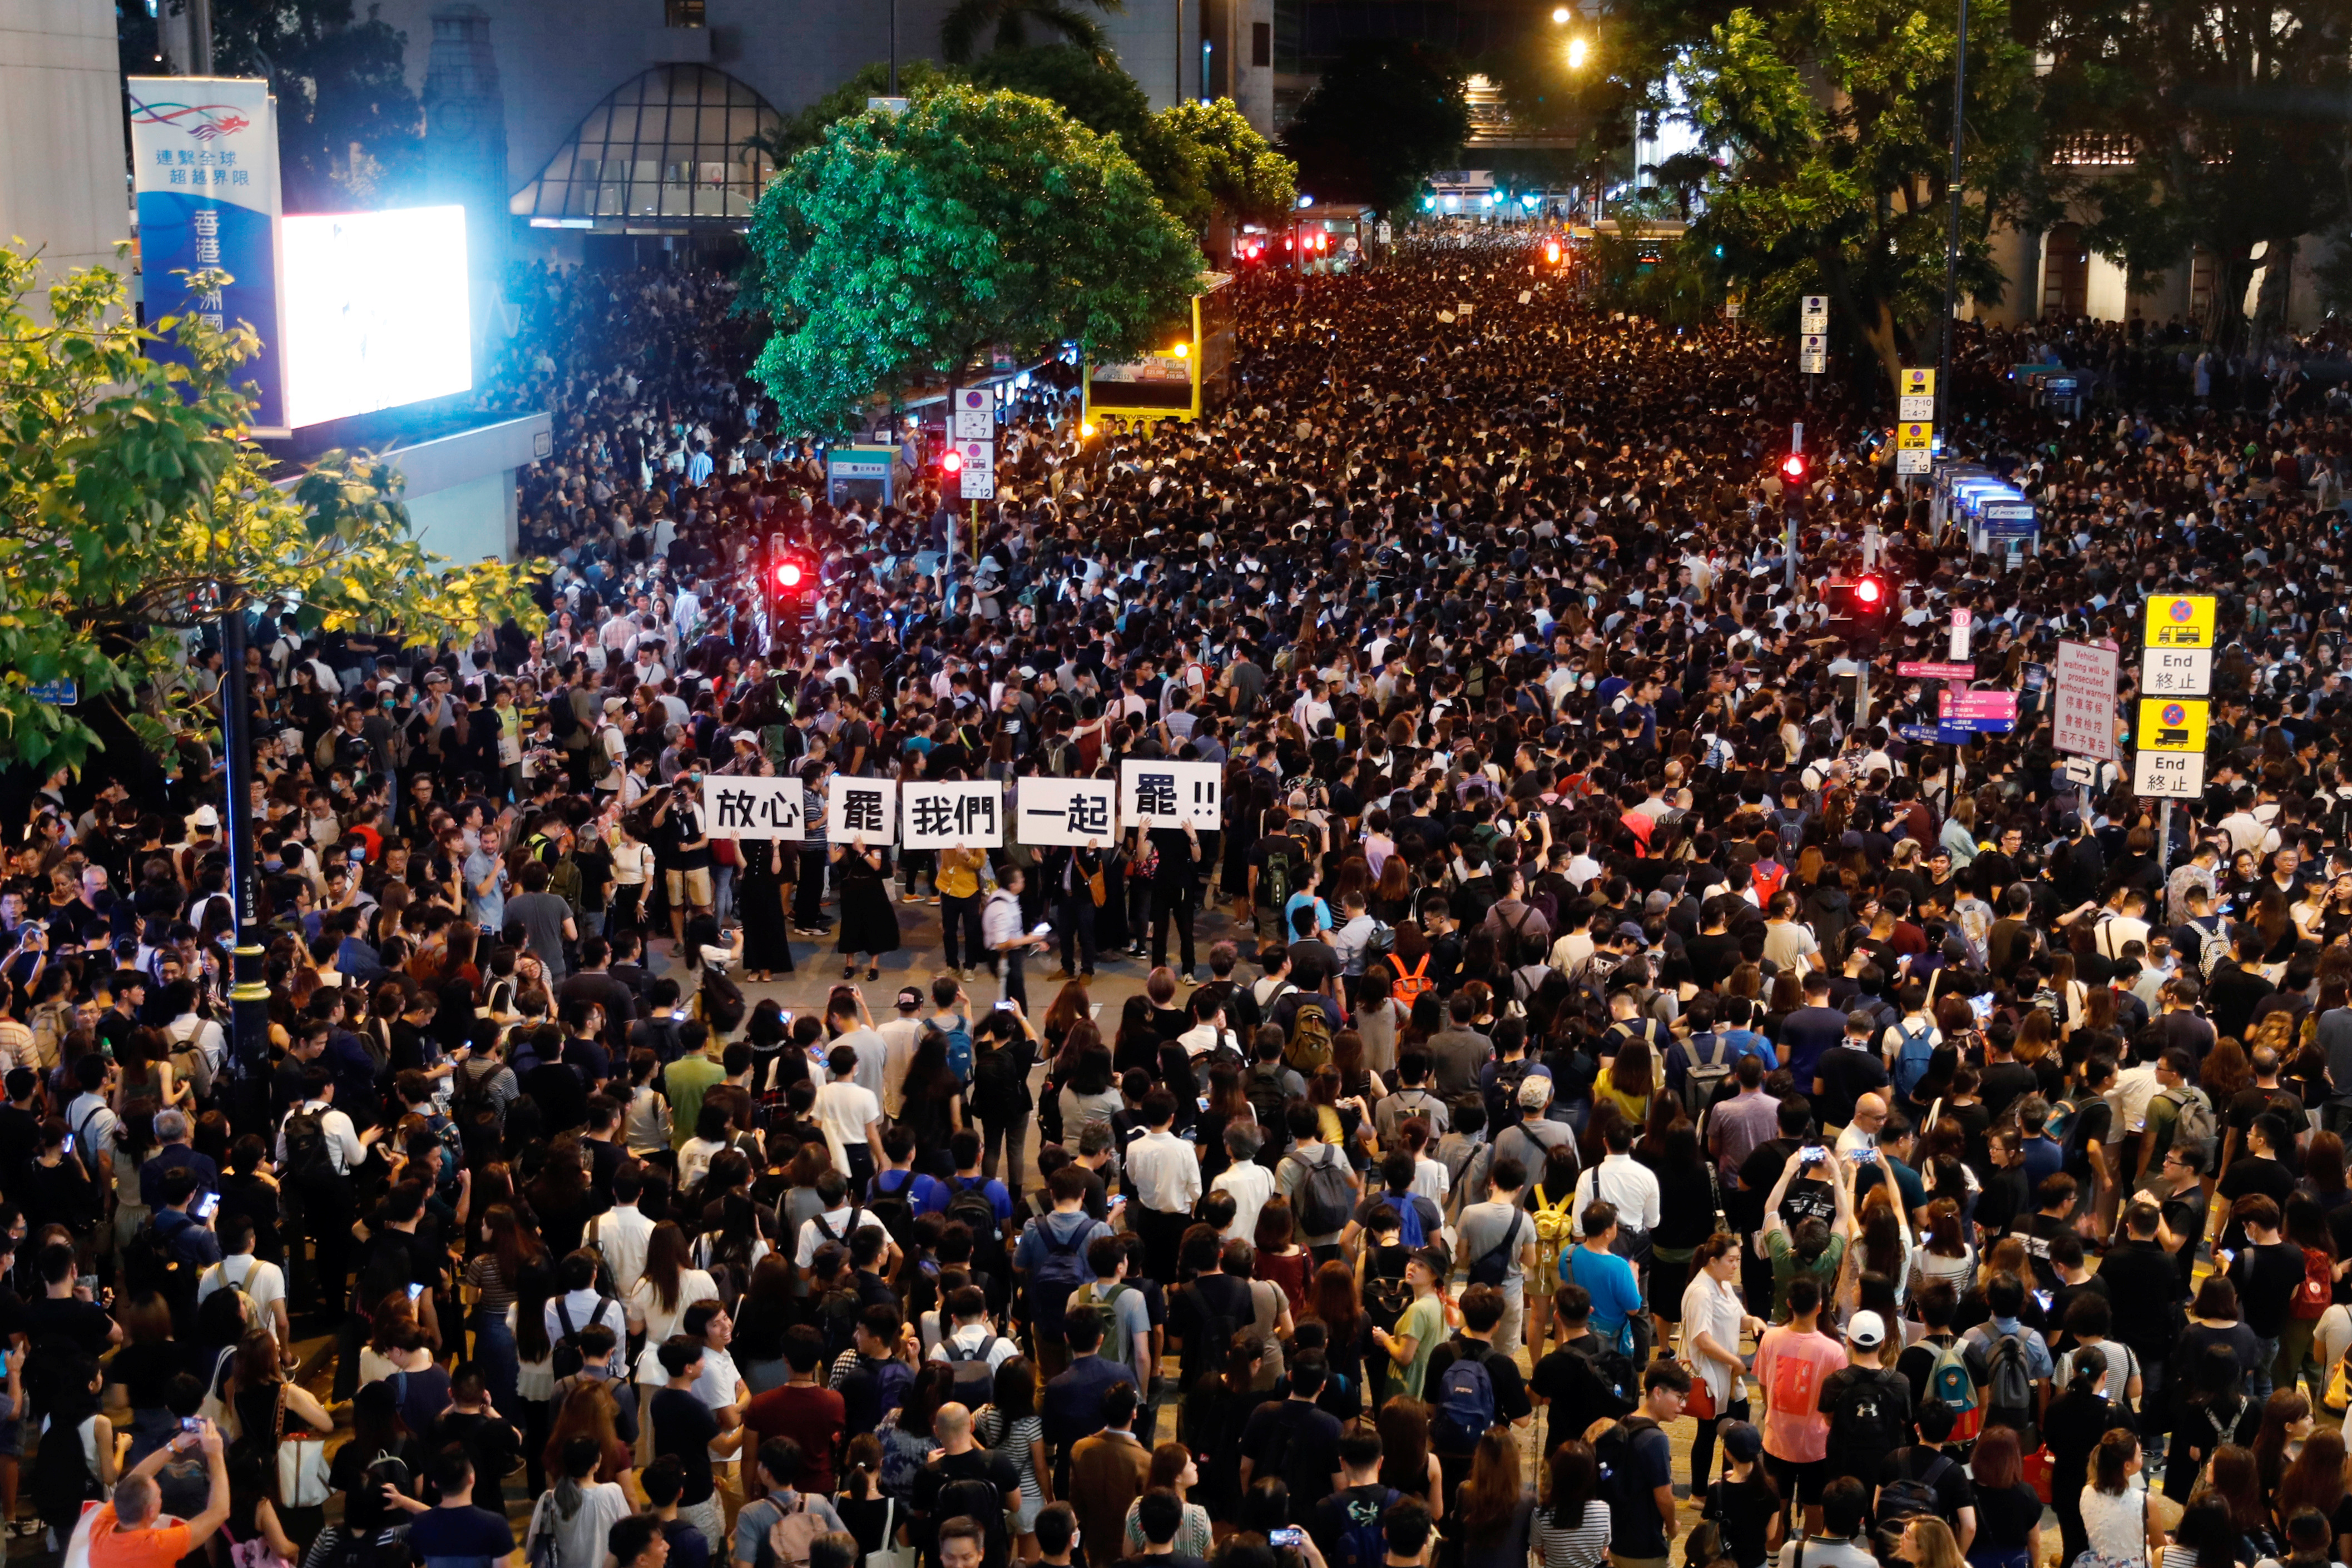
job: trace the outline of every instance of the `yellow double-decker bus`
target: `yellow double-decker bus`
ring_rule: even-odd
[[[1158,340],[1159,349],[1135,360],[1109,364],[1087,363],[1084,377],[1084,419],[1090,423],[1107,417],[1148,421],[1171,418],[1195,420],[1222,402],[1229,382],[1235,333],[1231,274],[1203,273],[1191,304],[1188,321],[1172,322]]]

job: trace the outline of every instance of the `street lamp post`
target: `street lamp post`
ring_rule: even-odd
[[[1958,409],[1952,382],[1957,299],[1957,277],[1961,223],[1967,39],[1969,11],[1968,0],[1958,0],[1947,265],[1936,392],[1938,402],[1939,425],[1949,433]]]

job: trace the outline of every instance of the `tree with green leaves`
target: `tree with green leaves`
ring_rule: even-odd
[[[1170,213],[1199,234],[1220,223],[1272,225],[1296,207],[1298,188],[1297,166],[1272,147],[1230,99],[1177,104],[1151,118],[1138,156]]]
[[[1730,168],[1693,231],[1711,256],[1719,246],[1723,276],[1746,288],[1751,320],[1793,324],[1799,295],[1822,292],[1892,386],[1902,365],[1934,353],[1944,285],[1956,14],[1946,0],[1800,0],[1771,11],[1736,10],[1685,57],[1681,68],[1696,123],[1712,147],[1727,154]],[[2034,196],[2040,149],[2029,52],[2011,40],[2007,0],[1971,0],[1967,152],[1960,279],[1967,295],[1997,301],[2007,282],[1992,260],[1986,235],[1994,218],[2021,218]]]
[[[490,561],[457,567],[429,554],[411,536],[395,472],[379,461],[329,453],[288,490],[279,488],[272,462],[250,438],[251,401],[236,384],[236,367],[259,347],[250,327],[217,331],[191,318],[163,318],[151,331],[127,319],[122,280],[108,269],[83,269],[47,291],[45,316],[27,308],[37,269],[32,256],[0,246],[0,758],[42,769],[79,766],[112,735],[166,753],[179,730],[209,723],[182,682],[182,635],[228,614],[292,604],[307,630],[391,629],[415,644],[469,638],[510,616],[536,622],[529,592],[534,570]],[[60,679],[79,684],[80,703],[70,710],[34,699],[30,687]],[[173,335],[192,361],[163,363],[147,356],[158,335]]]
[[[890,68],[886,61],[867,63],[838,87],[781,122],[771,131],[748,138],[748,144],[766,152],[778,169],[790,162],[798,153],[821,142],[827,128],[844,118],[866,112],[868,99],[888,94]],[[961,68],[942,68],[924,59],[902,61],[898,68],[898,92],[911,100],[966,78]]]
[[[956,0],[941,22],[941,53],[948,61],[960,64],[971,61],[982,35],[992,32],[996,50],[1018,50],[1029,46],[1031,26],[1039,26],[1099,58],[1112,57],[1107,37],[1098,20],[1066,0]],[[1110,15],[1123,12],[1125,0],[1087,0],[1095,9]]]
[[[1131,156],[1140,156],[1152,119],[1148,94],[1117,60],[1068,43],[1018,48],[999,48],[971,63],[963,78],[978,90],[1021,92],[1052,101],[1074,120],[1099,135],[1116,135]]]
[[[956,379],[980,366],[996,343],[1030,354],[1072,340],[1096,360],[1131,356],[1184,310],[1201,268],[1196,244],[1161,206],[1143,172],[1116,140],[1096,135],[1042,98],[949,86],[914,101],[902,116],[873,110],[835,121],[819,144],[794,157],[761,195],[750,234],[759,289],[775,329],[754,367],[785,428],[830,433],[847,427],[871,397],[906,391],[927,375]]]
[[[2345,173],[2352,142],[2343,110],[2352,89],[2352,6],[2344,0],[2279,0],[2273,4],[2059,0],[2049,8],[2049,67],[2041,80],[2062,187],[2090,217],[2084,237],[2094,249],[2125,265],[2137,287],[2205,250],[2215,267],[2205,334],[2223,348],[2236,348],[2245,337],[2244,300],[2257,267],[2268,267],[2266,297],[2280,302],[2299,237],[2333,229],[2352,211]]]
[[[1325,73],[1299,108],[1285,136],[1285,150],[1296,160],[1302,188],[1321,198],[1359,200],[1388,214],[1404,211],[1428,175],[1457,157],[1471,131],[1463,68],[1422,44],[1385,40],[1352,45]]]
[[[422,172],[423,116],[419,100],[405,80],[406,35],[383,20],[374,4],[360,17],[350,0],[212,0],[215,69],[222,76],[268,77],[276,94],[286,206],[290,211],[331,211],[394,205],[409,193]]]

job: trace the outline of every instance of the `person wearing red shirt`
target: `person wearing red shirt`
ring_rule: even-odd
[[[787,1332],[783,1352],[792,1375],[786,1384],[754,1396],[744,1410],[743,1423],[762,1445],[771,1437],[789,1437],[798,1446],[802,1458],[801,1474],[793,1484],[796,1490],[822,1498],[830,1497],[835,1490],[835,1460],[846,1426],[844,1396],[816,1381],[826,1358],[824,1339],[814,1325],[800,1324]]]

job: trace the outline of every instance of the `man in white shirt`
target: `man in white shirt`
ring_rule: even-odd
[[[1125,1156],[1125,1183],[1140,1206],[1129,1220],[1143,1239],[1151,1277],[1166,1281],[1176,1278],[1178,1247],[1202,1189],[1196,1145],[1177,1137],[1171,1130],[1177,1109],[1173,1096],[1163,1087],[1155,1087],[1144,1098],[1141,1111],[1149,1131],[1130,1142]]]
[[[1236,1203],[1234,1219],[1223,1233],[1226,1239],[1253,1240],[1260,1211],[1275,1191],[1272,1175],[1255,1158],[1263,1144],[1263,1133],[1253,1122],[1231,1122],[1223,1134],[1231,1163],[1210,1185],[1212,1190],[1229,1194]]]
[[[1238,1035],[1228,1027],[1220,991],[1204,989],[1194,994],[1192,1009],[1196,1022],[1178,1037],[1177,1043],[1186,1051],[1189,1058],[1195,1062],[1223,1046],[1244,1055]]]
[[[1616,1207],[1618,1222],[1631,1231],[1647,1232],[1654,1229],[1662,1219],[1662,1194],[1655,1175],[1630,1155],[1633,1129],[1621,1122],[1612,1122],[1605,1135],[1607,1152],[1601,1164],[1586,1171],[1579,1180],[1576,1199],[1570,1212],[1580,1237],[1583,1209],[1595,1200],[1608,1202]]]
[[[197,1296],[198,1304],[223,1288],[240,1289],[259,1312],[262,1324],[278,1343],[281,1364],[289,1367],[298,1364],[290,1326],[284,1275],[277,1265],[254,1258],[255,1226],[249,1215],[236,1212],[220,1219],[217,1228],[225,1257],[200,1275]]]
[[[1794,896],[1784,890],[1773,895],[1766,921],[1764,956],[1782,970],[1820,970],[1826,967],[1813,931],[1794,918],[1796,906]]]
[[[975,1287],[963,1286],[950,1294],[946,1304],[954,1327],[930,1348],[929,1359],[954,1364],[984,1358],[992,1372],[1021,1353],[1018,1343],[1008,1336],[997,1333],[988,1318],[985,1294]],[[948,1354],[952,1345],[957,1354]]]
[[[83,1091],[68,1104],[64,1118],[68,1134],[72,1138],[72,1151],[102,1190],[110,1186],[112,1168],[111,1152],[119,1124],[106,1096],[117,1071],[112,1064],[94,1051],[74,1064],[74,1077]]]
[[[289,1166],[288,1125],[298,1116],[315,1112],[322,1134],[327,1158],[337,1176],[349,1176],[364,1162],[367,1146],[382,1134],[381,1126],[373,1126],[363,1134],[357,1132],[349,1115],[333,1106],[334,1083],[327,1067],[315,1061],[304,1069],[305,1097],[290,1108],[278,1129],[275,1149],[276,1163],[287,1178],[301,1174]]]
[[[827,1056],[829,1081],[818,1089],[811,1113],[834,1146],[839,1166],[846,1172],[852,1190],[863,1191],[877,1169],[874,1151],[880,1139],[883,1116],[879,1097],[858,1082],[860,1053],[848,1043],[836,1041]],[[873,1040],[878,1052],[881,1041],[877,1034]]]
[[[817,1197],[827,1207],[801,1225],[794,1260],[804,1283],[812,1278],[814,1255],[821,1246],[831,1241],[846,1247],[855,1230],[869,1228],[881,1228],[881,1222],[866,1214],[837,1170],[822,1174],[816,1185]],[[885,1258],[877,1271],[887,1279],[895,1270],[898,1250],[895,1243],[886,1242]]]
[[[164,1028],[165,1038],[174,1050],[190,1049],[194,1052],[197,1069],[193,1086],[199,1096],[209,1096],[213,1082],[225,1066],[226,1051],[226,1037],[220,1024],[195,1012],[196,987],[184,979],[172,988],[170,998],[185,1002],[184,1008]]]
[[[636,1207],[643,1186],[643,1166],[628,1160],[616,1168],[609,1181],[614,1206],[604,1213],[592,1218],[583,1232],[583,1244],[602,1255],[616,1291],[625,1299],[643,1275],[649,1236],[655,1225]]]

